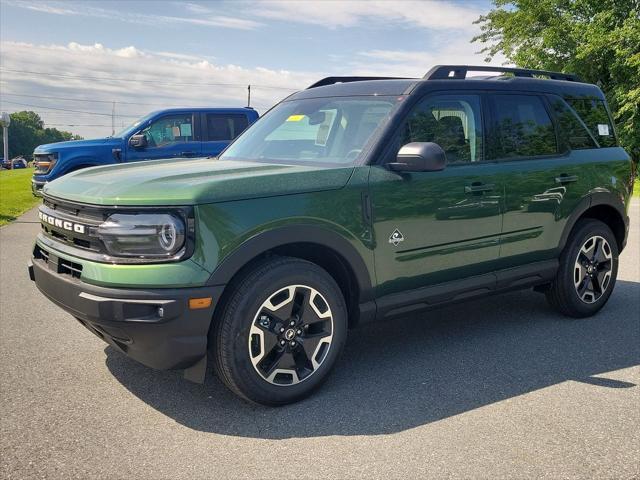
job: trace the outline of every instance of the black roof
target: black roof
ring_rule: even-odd
[[[588,97],[605,99],[601,91],[596,85],[581,82],[575,75],[536,70],[509,68],[510,67],[466,66],[447,65],[434,67],[422,78],[356,77],[328,77],[317,82],[307,89],[291,95],[287,100],[307,98],[314,98],[340,96],[377,95],[386,96],[405,95],[413,93],[422,94],[429,91],[446,90],[480,90],[527,91],[557,94],[566,97]],[[467,71],[491,71],[510,74],[506,75],[472,77],[466,77]],[[549,78],[538,78],[544,76]]]

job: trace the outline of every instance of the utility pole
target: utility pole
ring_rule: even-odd
[[[8,161],[9,169],[13,168],[9,160],[8,155],[8,129],[11,121],[9,113],[2,112],[0,119],[0,124],[3,129],[3,147],[4,153],[3,151],[4,156],[3,159],[6,164]]]
[[[248,88],[248,96],[247,107],[250,107],[251,97],[251,86],[249,83]]]
[[[115,136],[115,111],[116,103],[115,100],[112,104],[112,113],[111,120],[112,132],[111,137]]]

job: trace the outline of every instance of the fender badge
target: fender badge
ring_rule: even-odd
[[[389,239],[389,243],[393,244],[395,246],[399,246],[397,245],[403,241],[404,241],[404,237],[401,232],[397,229],[395,229],[393,233],[390,235]]]

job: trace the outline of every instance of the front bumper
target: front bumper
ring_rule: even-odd
[[[45,181],[38,180],[32,179],[31,186],[33,195],[36,196],[42,196],[41,190],[47,182]]]
[[[118,350],[145,365],[157,369],[185,369],[194,365],[206,356],[209,330],[215,304],[222,294],[223,286],[167,289],[128,289],[100,287],[86,283],[70,275],[59,273],[58,259],[53,253],[47,260],[33,258],[28,268],[30,277],[45,296],[75,317],[85,327]],[[213,297],[213,301],[209,307],[195,310],[189,308],[189,298]]]

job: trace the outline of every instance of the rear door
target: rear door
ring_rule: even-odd
[[[235,113],[203,113],[203,130],[204,134],[203,143],[203,154],[209,156],[216,156],[234,139],[248,127],[248,119],[245,114]]]
[[[149,160],[182,157],[196,157],[201,155],[202,147],[197,122],[192,111],[183,113],[168,113],[157,118],[136,134],[144,134],[148,142],[145,148],[134,148],[128,145],[126,157],[127,161]]]
[[[482,95],[462,92],[454,94],[430,94],[416,105],[401,126],[388,159],[393,161],[400,147],[411,142],[434,142],[439,144],[447,153],[447,167],[441,172],[415,172],[399,174],[388,170],[383,165],[371,167],[370,188],[376,244],[375,261],[379,295],[387,295],[490,272],[494,269],[499,256],[499,238],[501,233],[502,185],[495,165],[485,162]]]
[[[500,254],[500,266],[504,268],[556,258],[559,242],[566,219],[589,190],[589,176],[585,168],[585,157],[595,145],[592,136],[559,97],[520,93],[515,94],[495,93],[490,96],[492,117],[491,128],[493,141],[489,149],[489,156],[502,165],[505,187],[505,207]]]

